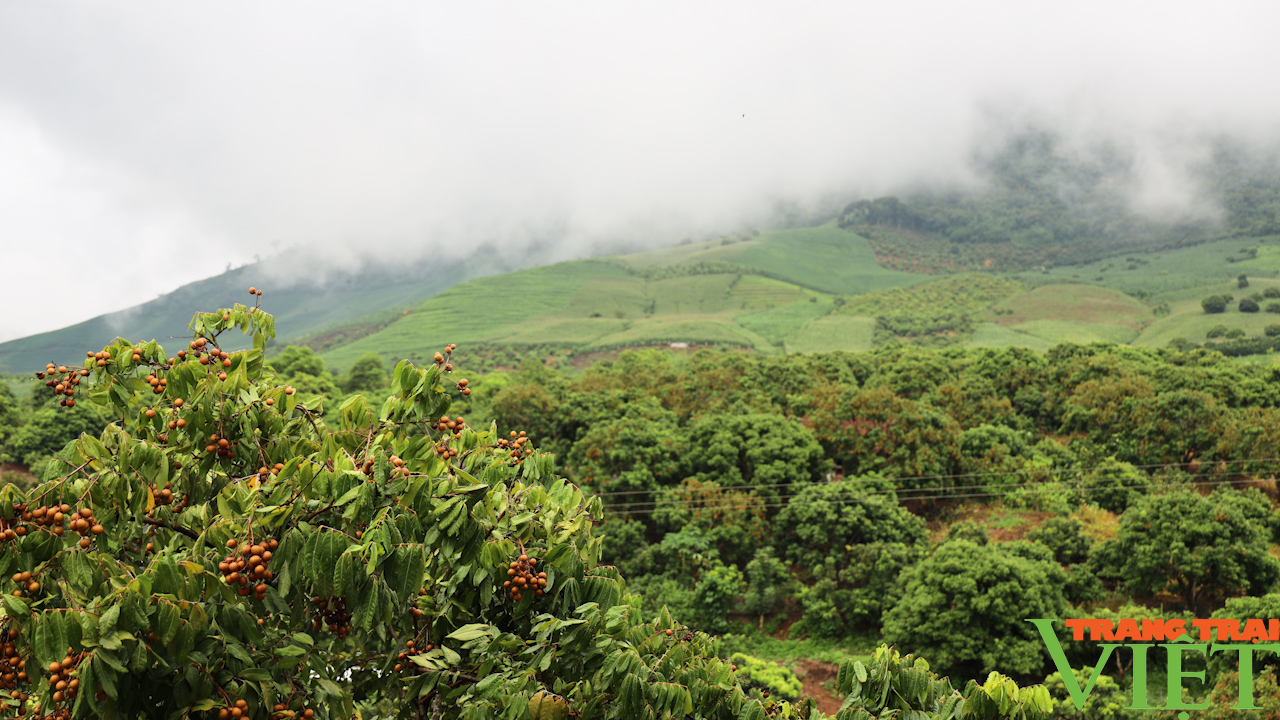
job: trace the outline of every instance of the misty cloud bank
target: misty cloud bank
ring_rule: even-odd
[[[1280,50],[1271,36],[1280,14],[1273,3],[1077,3],[1056,7],[1014,2],[778,5],[422,4],[244,3],[192,6],[156,2],[106,6],[51,2],[0,5],[0,265],[5,275],[0,302],[41,306],[42,312],[0,319],[0,340],[47,329],[146,300],[181,284],[292,246],[309,257],[291,270],[306,278],[369,261],[398,263],[432,253],[453,261],[484,245],[512,260],[536,248],[539,259],[563,259],[833,214],[847,201],[915,187],[975,184],[973,157],[1008,131],[1031,124],[1057,130],[1084,149],[1106,140],[1128,149],[1132,158],[1129,194],[1136,209],[1213,216],[1188,169],[1203,157],[1209,137],[1222,133],[1263,145],[1280,136],[1280,101],[1270,89]]]

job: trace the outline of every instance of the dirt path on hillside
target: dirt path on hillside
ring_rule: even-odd
[[[834,680],[837,675],[838,667],[834,664],[808,659],[801,659],[796,661],[796,672],[802,681],[804,696],[812,698],[821,712],[828,715],[834,715],[840,708],[842,700],[833,694],[824,684]]]

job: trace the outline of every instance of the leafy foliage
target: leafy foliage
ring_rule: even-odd
[[[886,640],[918,651],[930,657],[942,668],[974,677],[982,668],[997,667],[1018,675],[1038,676],[1046,663],[1046,653],[1039,636],[1025,618],[1060,618],[1065,607],[1063,591],[1067,576],[1043,546],[1026,542],[1007,543],[1003,546],[978,545],[963,539],[943,543],[931,556],[903,573],[904,597],[885,615],[883,633]]]
[[[1266,552],[1271,537],[1267,522],[1271,507],[1257,490],[1240,491],[1219,489],[1206,498],[1190,490],[1177,490],[1141,498],[1122,516],[1118,536],[1098,549],[1104,562],[1111,566],[1111,573],[1133,593],[1150,596],[1166,590],[1175,595],[1191,611],[1231,596],[1273,589],[1280,580],[1280,562]]]
[[[682,626],[664,611],[645,619],[616,570],[597,564],[601,541],[591,532],[601,504],[552,474],[550,458],[522,444],[500,443],[495,430],[438,420],[451,403],[443,359],[422,369],[402,361],[393,372],[390,397],[375,411],[358,396],[344,403],[334,428],[323,422],[320,397],[301,402],[265,369],[261,350],[273,332],[271,317],[256,308],[236,307],[193,317],[194,341],[170,362],[158,344],[117,341],[85,363],[92,380],[86,395],[121,418],[95,437],[86,433],[60,453],[41,485],[28,494],[11,485],[0,490],[0,514],[6,527],[23,529],[0,553],[0,561],[22,585],[4,595],[4,624],[19,657],[27,658],[33,686],[7,704],[82,717],[171,717],[233,709],[236,717],[412,717],[428,710],[446,717],[524,717],[531,697],[588,717],[676,713],[721,719],[764,710],[739,687],[729,665],[713,657],[708,636]],[[510,593],[508,567],[527,557],[545,577]],[[253,336],[254,349],[224,354],[217,338],[235,327]],[[55,665],[77,681],[73,689],[56,689],[34,670]]]

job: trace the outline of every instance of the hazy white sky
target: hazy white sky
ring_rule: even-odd
[[[806,203],[871,194],[916,178],[957,178],[981,120],[1011,110],[1085,134],[1105,131],[1145,147],[1153,202],[1175,197],[1180,184],[1166,172],[1180,140],[1206,127],[1267,137],[1280,129],[1280,97],[1273,91],[1280,60],[1280,4],[1273,2],[1102,2],[510,3],[337,2],[97,3],[46,1],[0,3],[0,303],[28,311],[0,313],[0,340],[51,329],[136,303],[270,251],[273,243],[305,246],[335,263],[414,252],[456,253],[495,239],[513,251],[536,239],[558,241],[566,258],[620,241],[661,243],[767,220],[777,200]]]

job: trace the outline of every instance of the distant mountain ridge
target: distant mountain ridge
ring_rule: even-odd
[[[134,340],[184,338],[193,312],[251,302],[247,292],[252,285],[265,290],[263,304],[275,315],[282,340],[319,333],[330,327],[380,311],[413,306],[466,279],[513,270],[490,256],[478,256],[444,263],[428,259],[396,267],[368,264],[350,272],[330,271],[321,282],[300,279],[280,287],[281,268],[297,258],[285,254],[182,286],[172,292],[132,308],[99,316],[70,326],[0,343],[0,372],[23,372],[42,367],[48,362],[67,363],[80,361],[87,350],[99,349],[119,336]]]

